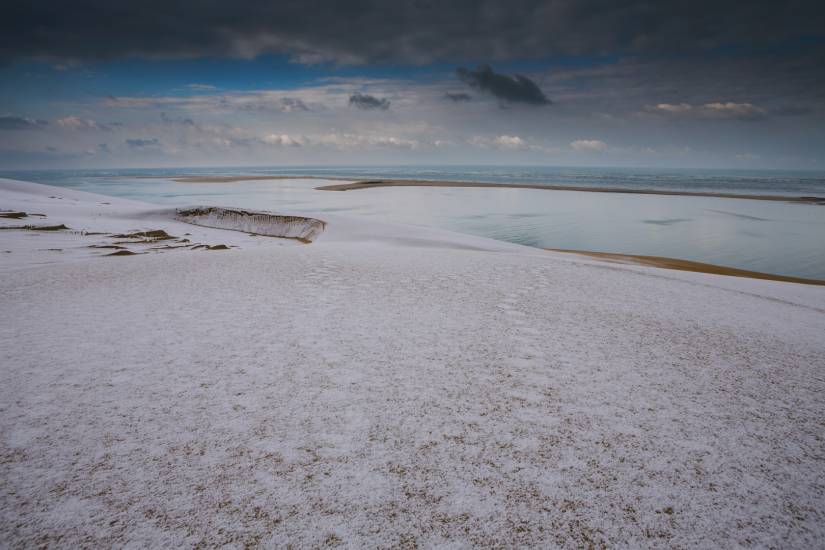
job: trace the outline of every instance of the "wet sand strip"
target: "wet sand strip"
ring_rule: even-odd
[[[641,265],[660,268],[722,275],[813,285],[825,286],[825,280],[811,279],[770,274],[699,262],[663,257],[600,252],[594,252],[565,249],[553,249],[547,248],[551,251],[574,254],[619,263],[631,265]]]

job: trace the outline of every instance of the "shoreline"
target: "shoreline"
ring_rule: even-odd
[[[162,176],[145,176],[154,179],[167,179],[180,183],[233,183],[241,181],[257,181],[295,179],[339,180],[349,182],[331,185],[324,185],[314,188],[319,191],[351,191],[381,187],[445,187],[491,189],[538,189],[548,191],[579,191],[587,193],[612,193],[632,195],[656,195],[690,197],[707,197],[721,199],[740,199],[766,201],[787,202],[798,204],[809,204],[825,206],[825,197],[781,195],[759,195],[740,193],[719,193],[712,191],[670,191],[662,189],[627,189],[620,187],[591,187],[572,185],[544,185],[536,183],[499,183],[464,181],[385,179],[352,181],[341,176],[297,176],[274,175],[270,176],[184,176],[169,178]]]
[[[802,204],[825,205],[825,197],[803,196],[762,195],[710,192],[675,191],[648,189],[630,189],[611,187],[606,188],[562,185],[520,184],[487,183],[471,182],[454,182],[419,180],[377,180],[373,181],[360,181],[352,183],[322,186],[315,189],[326,191],[345,191],[381,187],[443,187],[466,188],[501,188],[530,189],[560,191],[574,191],[600,193],[633,194],[722,198],[788,202]]]
[[[675,191],[651,189],[630,189],[614,187],[593,187],[568,185],[520,184],[516,183],[512,184],[484,182],[389,179],[350,181],[353,179],[340,176],[278,175],[256,176],[185,176],[169,178],[161,176],[146,176],[150,179],[168,179],[180,183],[230,183],[242,181],[258,181],[292,179],[341,180],[349,183],[319,186],[314,189],[324,191],[345,191],[384,187],[424,187],[530,189],[557,191],[573,191],[602,193],[700,197],[739,199],[786,202],[800,204],[825,205],[825,197],[811,196],[769,195],[689,191]]]
[[[546,248],[545,250],[570,254],[575,254],[605,261],[627,265],[640,265],[665,269],[712,274],[755,279],[821,286],[825,286],[825,280],[803,278],[799,277],[779,275],[736,268],[719,265],[667,257],[588,251],[581,250]]]

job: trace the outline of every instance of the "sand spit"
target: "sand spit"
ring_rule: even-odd
[[[177,210],[175,219],[200,226],[238,231],[254,234],[274,237],[295,239],[305,243],[310,243],[322,233],[326,225],[324,221],[313,218],[297,216],[287,216],[264,212],[259,212],[236,209],[213,207],[197,207]]]
[[[567,185],[521,184],[517,183],[509,184],[481,182],[387,179],[368,180],[351,182],[351,178],[336,176],[307,176],[265,175],[227,176],[186,176],[171,178],[172,181],[183,183],[229,183],[245,181],[273,181],[289,179],[330,180],[340,180],[347,183],[321,186],[315,189],[326,191],[345,191],[381,187],[442,187],[465,188],[505,188],[614,193],[625,194],[641,194],[725,198],[772,201],[825,205],[825,197],[809,196],[787,196],[705,192],[675,191],[648,189],[631,189],[608,187],[590,187]],[[152,179],[161,178],[158,176],[146,176]]]
[[[723,266],[719,265],[665,257],[587,251],[564,249],[546,249],[555,252],[575,254],[612,262],[633,265],[642,265],[666,269],[731,276],[738,277],[813,285],[825,286],[825,280],[811,279],[765,273]]]
[[[649,189],[636,189],[589,187],[557,185],[522,184],[512,184],[415,180],[386,180],[382,179],[322,186],[315,189],[326,191],[344,191],[382,187],[432,187],[530,189],[564,191],[573,191],[607,193],[705,197],[743,199],[773,201],[825,205],[825,197],[797,196],[782,196],[705,192],[672,191]]]

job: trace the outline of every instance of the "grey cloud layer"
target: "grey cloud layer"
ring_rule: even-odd
[[[470,59],[497,60],[519,58],[537,58],[562,54],[601,54],[607,52],[696,52],[720,46],[759,48],[807,35],[822,38],[825,27],[825,10],[820,2],[806,0],[741,2],[737,1],[651,2],[647,0],[511,0],[505,3],[497,0],[402,0],[391,2],[376,0],[335,1],[319,0],[270,2],[235,0],[228,9],[223,3],[192,0],[147,0],[143,2],[114,2],[110,0],[81,0],[70,3],[59,0],[10,0],[4,3],[4,15],[0,20],[0,59],[39,58],[53,59],[180,58],[211,56],[251,57],[263,53],[286,53],[301,61],[334,60],[340,62],[387,61],[413,63]]]

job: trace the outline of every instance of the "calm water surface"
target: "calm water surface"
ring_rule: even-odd
[[[382,188],[345,192],[326,192],[313,189],[324,182],[300,179],[225,183],[177,183],[167,179],[146,179],[146,175],[174,176],[195,173],[265,173],[326,176],[339,175],[352,178],[379,177],[560,184],[680,190],[825,196],[825,178],[810,174],[681,171],[668,172],[592,169],[542,169],[473,167],[429,168],[375,168],[277,169],[147,170],[8,173],[4,176],[169,205],[220,205],[294,212],[331,212],[380,220],[438,227],[532,246],[665,256],[693,260],[785,275],[825,279],[825,206],[732,199],[508,189]],[[575,173],[578,178],[563,179]]]

